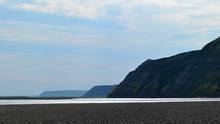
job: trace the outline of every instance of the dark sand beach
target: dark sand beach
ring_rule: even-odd
[[[0,124],[220,124],[220,102],[196,102],[194,103],[165,103],[127,104],[77,104],[55,105],[23,105],[15,106],[17,105],[7,106],[0,106]]]

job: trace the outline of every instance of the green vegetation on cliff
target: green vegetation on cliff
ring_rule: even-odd
[[[127,76],[113,91],[108,97],[220,97],[220,37],[210,43],[200,50],[188,52],[169,57],[156,60],[147,60],[142,64],[134,71],[130,72]]]

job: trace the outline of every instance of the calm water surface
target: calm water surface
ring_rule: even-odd
[[[36,104],[81,104],[98,103],[150,103],[167,102],[194,102],[211,101],[220,101],[220,98],[76,98],[72,99],[56,100],[0,100],[0,105],[11,105]]]

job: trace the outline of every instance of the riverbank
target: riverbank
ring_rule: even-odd
[[[0,106],[0,124],[220,124],[220,102],[188,102],[186,103],[133,103],[111,104],[70,104],[48,105],[20,105]]]

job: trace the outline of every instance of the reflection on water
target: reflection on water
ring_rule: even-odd
[[[74,98],[76,99],[72,99],[56,100],[0,100],[0,105],[14,105],[31,104],[80,104],[97,103],[149,103],[166,102],[192,102],[209,101],[220,101],[220,98]]]

